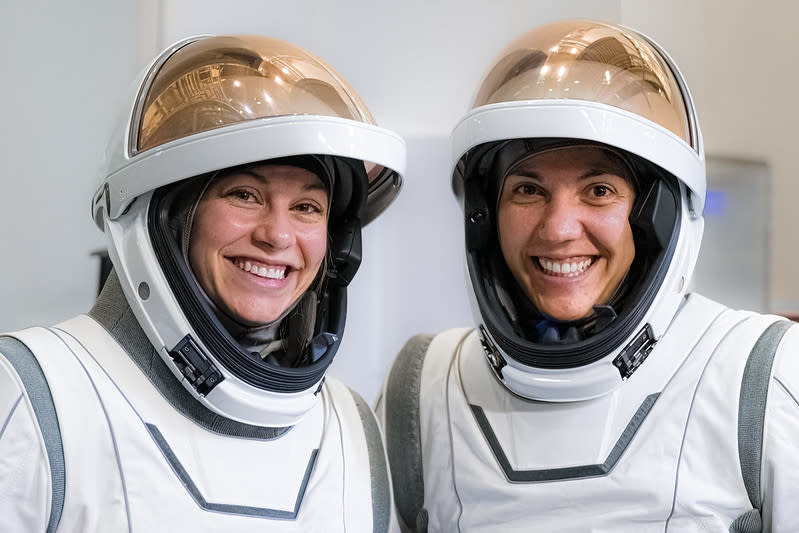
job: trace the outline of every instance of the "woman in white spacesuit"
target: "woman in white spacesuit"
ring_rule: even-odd
[[[55,326],[31,328],[0,337],[0,531],[386,531],[392,519],[387,468],[376,419],[358,395],[325,374],[341,341],[346,313],[346,288],[360,264],[360,230],[390,203],[398,191],[405,162],[405,144],[399,136],[378,127],[354,90],[328,64],[301,48],[279,40],[257,36],[195,37],[170,46],[147,70],[110,151],[109,168],[91,204],[95,221],[105,232],[114,269],[91,312]]]
[[[466,257],[479,327],[413,337],[392,366],[377,408],[383,420],[397,508],[405,531],[799,531],[799,517],[793,510],[799,482],[799,360],[799,332],[788,320],[730,309],[687,291],[703,231],[702,213],[706,186],[702,141],[689,91],[674,63],[658,45],[631,29],[582,20],[556,22],[535,29],[509,44],[488,71],[471,110],[453,130],[453,188],[464,210]]]

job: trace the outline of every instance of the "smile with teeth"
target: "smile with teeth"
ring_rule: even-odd
[[[285,265],[281,266],[269,266],[259,265],[247,260],[239,259],[233,261],[234,263],[238,267],[243,270],[250,273],[263,278],[274,279],[284,279],[286,274],[287,267]]]
[[[594,257],[586,257],[578,259],[566,260],[558,260],[542,257],[538,257],[538,262],[543,271],[547,274],[563,277],[575,277],[583,273],[593,264]]]

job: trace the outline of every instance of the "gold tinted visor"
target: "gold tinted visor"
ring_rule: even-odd
[[[132,155],[180,138],[250,120],[287,115],[315,115],[345,118],[374,125],[374,120],[363,102],[351,86],[328,65],[302,48],[274,38],[247,35],[202,38],[186,44],[154,66],[147,79],[139,98],[132,125],[130,150]]]
[[[672,132],[696,149],[697,145],[691,120],[692,110],[688,109],[680,86],[666,58],[646,38],[632,31],[591,21],[560,21],[536,29],[524,35],[512,43],[502,52],[484,80],[473,107],[502,102],[547,99],[570,99],[596,102],[620,108],[648,119]]]

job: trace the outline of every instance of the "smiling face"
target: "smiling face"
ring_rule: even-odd
[[[618,156],[598,147],[571,147],[544,152],[528,159],[511,169],[504,182],[498,203],[498,230],[502,253],[513,275],[539,311],[558,320],[574,320],[590,315],[593,305],[607,303],[631,266],[635,255],[635,248],[629,218],[635,194],[627,167]]]
[[[189,252],[190,265],[202,288],[213,302],[231,317],[243,324],[253,326],[274,321],[307,290],[315,278],[326,253],[328,196],[320,178],[310,171],[292,166],[261,164],[237,168],[214,179],[197,205],[192,225]]]

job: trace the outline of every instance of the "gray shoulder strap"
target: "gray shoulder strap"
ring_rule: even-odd
[[[417,335],[410,339],[400,351],[390,371],[386,386],[385,399],[385,431],[395,499],[400,525],[403,531],[426,531],[426,524],[423,507],[424,501],[424,491],[420,421],[420,383],[423,364],[433,335]]]
[[[753,533],[762,531],[762,522],[760,514],[762,504],[760,482],[763,434],[766,404],[772,368],[777,348],[784,334],[795,323],[785,320],[780,320],[770,325],[756,342],[749,355],[743,374],[740,392],[738,420],[738,445],[739,459],[744,482],[753,509],[737,518],[730,527],[730,532]]]
[[[44,440],[50,466],[52,490],[51,499],[51,511],[46,531],[50,533],[55,531],[60,521],[64,501],[65,487],[65,476],[64,457],[60,429],[53,400],[48,383],[37,360],[29,348],[15,337],[0,337],[0,352],[11,364],[21,379],[31,403]]]
[[[374,414],[369,406],[358,393],[350,389],[354,401],[359,413],[366,438],[370,466],[373,526],[373,533],[384,533],[388,532],[391,511],[390,506],[390,490],[385,455],[381,433]]]

